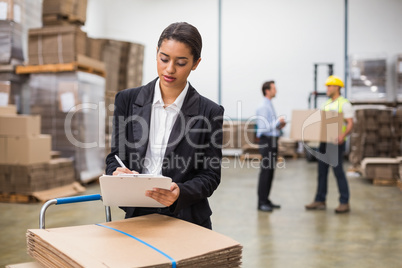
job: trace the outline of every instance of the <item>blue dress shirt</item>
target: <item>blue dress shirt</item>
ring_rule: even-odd
[[[280,123],[277,119],[275,111],[273,106],[271,100],[265,97],[264,98],[264,99],[260,106],[258,107],[257,112],[257,131],[256,135],[259,139],[262,135],[267,136],[273,136],[278,137],[281,135],[281,131],[278,128],[280,124]]]

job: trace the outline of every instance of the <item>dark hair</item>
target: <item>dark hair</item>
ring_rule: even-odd
[[[265,92],[266,90],[270,90],[271,88],[271,84],[272,84],[276,83],[272,80],[270,81],[268,81],[263,84],[262,88],[262,92],[265,97]]]
[[[201,36],[196,27],[192,25],[185,22],[178,22],[170,24],[167,28],[165,28],[160,37],[158,43],[158,50],[164,40],[175,40],[183,43],[189,46],[191,50],[192,55],[195,63],[201,56],[202,44],[202,40]]]

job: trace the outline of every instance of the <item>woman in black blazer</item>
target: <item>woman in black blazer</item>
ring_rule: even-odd
[[[124,173],[147,173],[160,174],[172,178],[171,190],[155,189],[144,194],[154,199],[167,207],[162,209],[158,208],[148,208],[126,207],[122,208],[126,213],[126,218],[155,213],[176,217],[208,228],[212,228],[210,217],[212,213],[207,199],[219,185],[221,174],[221,151],[222,139],[223,107],[200,95],[187,81],[190,72],[196,69],[201,60],[202,39],[197,29],[188,23],[183,22],[170,24],[162,33],[158,42],[157,51],[157,64],[158,78],[141,87],[123,90],[116,95],[115,104],[113,133],[111,153],[106,158],[106,173],[116,175]],[[127,168],[120,167],[114,156],[119,155]]]

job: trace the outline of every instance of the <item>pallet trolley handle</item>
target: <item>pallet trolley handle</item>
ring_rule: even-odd
[[[94,194],[92,195],[75,196],[71,197],[57,198],[49,200],[43,205],[40,212],[39,221],[39,225],[40,229],[45,229],[45,213],[47,209],[49,206],[54,204],[56,205],[74,203],[92,201],[102,200],[102,196],[98,194]],[[105,206],[106,221],[109,222],[111,221],[111,215],[110,206]]]

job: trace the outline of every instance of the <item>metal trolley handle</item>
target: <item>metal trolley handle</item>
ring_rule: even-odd
[[[80,196],[68,197],[52,199],[47,201],[42,207],[40,212],[39,221],[39,225],[40,229],[45,229],[45,213],[47,209],[49,206],[54,204],[56,205],[74,203],[102,200],[102,199],[101,195],[97,194],[93,194],[95,195],[88,195]],[[111,221],[111,215],[110,206],[105,206],[106,221],[109,222]]]

